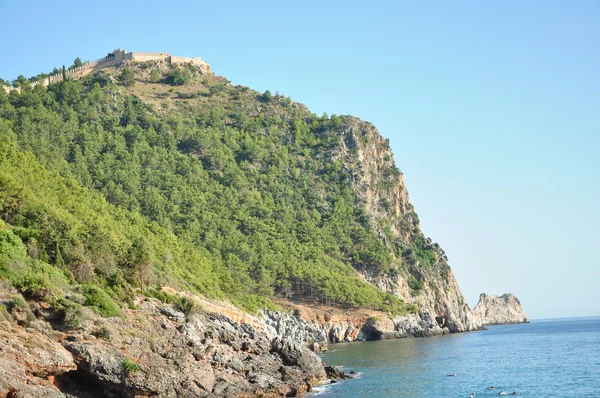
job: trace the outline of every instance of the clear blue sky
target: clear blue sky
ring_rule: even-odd
[[[474,305],[481,291],[492,294],[515,293],[532,318],[590,315],[600,315],[600,153],[600,1],[516,1],[480,2],[349,1],[253,2],[242,1],[180,2],[139,1],[65,2],[0,1],[2,52],[0,77],[11,80],[22,74],[29,76],[72,62],[77,55],[84,59],[97,59],[117,47],[133,51],[168,51],[181,56],[199,56],[211,63],[216,73],[257,90],[277,90],[305,104],[316,113],[352,114],[374,123],[390,141],[398,167],[404,172],[411,198],[419,214],[424,232],[443,246],[469,304]]]

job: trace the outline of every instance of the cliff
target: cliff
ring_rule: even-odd
[[[530,321],[524,311],[520,302],[516,297],[509,293],[498,296],[492,296],[482,293],[477,304],[473,310],[474,315],[479,319],[482,324],[487,325],[509,324],[520,323],[529,323]]]
[[[383,138],[372,124],[350,117],[341,135],[342,145],[339,155],[352,173],[352,183],[357,195],[374,221],[375,228],[380,238],[392,252],[393,258],[389,268],[357,267],[363,277],[383,291],[392,293],[407,302],[414,303],[419,307],[418,316],[395,317],[392,321],[394,330],[404,330],[413,335],[432,335],[477,330],[481,327],[481,323],[472,313],[453,275],[444,251],[421,231],[418,217],[410,201],[402,173],[397,168],[387,139]]]

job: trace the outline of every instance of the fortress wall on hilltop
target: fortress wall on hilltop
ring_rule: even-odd
[[[125,61],[140,62],[144,62],[156,60],[166,61],[172,64],[181,64],[190,63],[196,66],[203,68],[205,72],[210,72],[210,64],[197,57],[181,57],[173,56],[167,52],[127,52],[126,50],[118,49],[110,53],[106,57],[96,60],[87,62],[80,66],[71,70],[65,71],[65,76],[69,78],[76,79],[84,77],[93,72],[106,68],[120,65]],[[63,71],[30,84],[33,87],[41,83],[45,86],[63,81]],[[4,90],[9,93],[13,90],[21,91],[19,87],[4,86]]]
[[[139,62],[143,62],[155,60],[167,60],[171,55],[167,52],[133,52],[127,54],[130,55],[130,60]]]

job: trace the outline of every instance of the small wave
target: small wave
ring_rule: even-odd
[[[317,396],[322,395],[328,393],[332,386],[332,384],[330,384],[330,380],[327,380],[322,384],[315,386],[312,390],[308,396]],[[327,383],[329,384],[324,384]]]

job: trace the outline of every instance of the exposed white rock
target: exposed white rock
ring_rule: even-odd
[[[516,323],[529,323],[529,319],[525,313],[519,300],[513,295],[509,293],[498,296],[492,296],[482,293],[479,298],[479,301],[473,311],[474,315],[485,325],[511,324]]]

